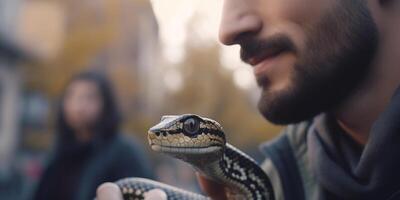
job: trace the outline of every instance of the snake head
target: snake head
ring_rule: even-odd
[[[170,154],[183,156],[187,155],[201,154],[203,155],[208,153],[212,154],[223,151],[226,143],[225,136],[221,125],[214,120],[202,117],[192,114],[184,114],[186,115],[172,116],[163,116],[160,123],[151,128],[148,133],[148,137],[151,148],[155,151]]]

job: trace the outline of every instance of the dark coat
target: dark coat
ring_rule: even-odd
[[[112,182],[125,177],[133,177],[154,178],[151,168],[140,145],[134,143],[133,139],[117,134],[108,138],[98,139],[88,144],[83,145],[79,144],[69,144],[63,148],[59,148],[49,161],[48,166],[43,175],[37,189],[33,199],[38,200],[56,199],[61,200],[65,199],[72,200],[82,200],[93,199],[95,196],[96,189],[101,183],[108,182]]]

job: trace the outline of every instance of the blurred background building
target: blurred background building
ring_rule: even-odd
[[[21,71],[21,64],[28,56],[24,51],[15,41],[13,37],[15,33],[15,20],[21,1],[1,1],[0,4],[0,199],[8,199],[18,197],[22,191],[23,181],[19,171],[14,169],[14,157],[17,151],[19,128],[19,104],[21,97],[22,82]]]
[[[14,188],[20,188],[20,178],[16,176],[16,174],[12,167],[13,167],[14,158],[17,148],[19,122],[18,118],[19,108],[19,101],[21,98],[21,78],[18,63],[23,60],[25,55],[13,44],[5,40],[3,35],[0,39],[0,198],[2,198],[1,194],[6,192],[9,195],[15,195],[19,192]]]
[[[257,144],[273,137],[279,132],[280,128],[267,123],[257,113],[255,103],[258,96],[250,68],[241,63],[237,54],[237,48],[225,48],[217,43],[217,31],[221,2],[210,0],[67,0],[0,0],[0,199],[28,199],[30,194],[41,174],[45,156],[52,147],[54,114],[58,98],[64,85],[71,76],[83,70],[95,70],[108,75],[114,83],[124,118],[124,133],[133,134],[147,146],[146,133],[148,128],[159,121],[161,115],[168,114],[196,113],[216,119],[221,122],[227,132],[229,141],[259,159],[263,158],[257,152]],[[197,187],[191,168],[181,163],[159,155],[153,155],[147,147],[148,154],[153,160],[161,181],[193,190]]]

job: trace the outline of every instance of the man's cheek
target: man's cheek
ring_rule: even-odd
[[[330,10],[333,9],[338,2],[337,0],[334,1],[330,0],[282,0],[277,7],[279,13],[275,13],[276,15],[281,17],[290,22],[295,23],[304,28],[314,25],[319,22],[322,17],[326,13]]]

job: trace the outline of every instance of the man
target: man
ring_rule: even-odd
[[[253,66],[255,76],[262,92],[259,104],[259,110],[267,120],[277,124],[291,124],[279,138],[262,146],[262,151],[267,154],[263,166],[273,182],[276,199],[368,199],[400,199],[400,144],[400,109],[400,90],[395,92],[400,84],[400,0],[225,0],[220,33],[220,41],[227,45],[241,45],[241,58],[247,63]],[[226,199],[223,188],[199,176],[203,189],[214,199]],[[109,185],[99,188],[100,194],[115,187]]]

